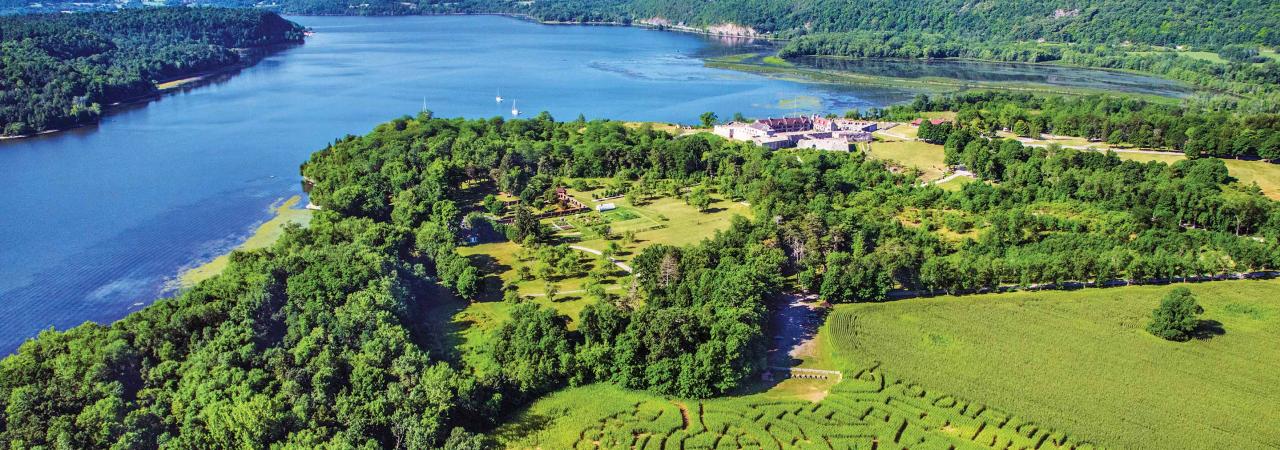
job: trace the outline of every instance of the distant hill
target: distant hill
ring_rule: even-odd
[[[302,41],[304,28],[271,12],[240,9],[206,8],[151,8],[147,9],[127,9],[113,13],[49,14],[0,17],[0,66],[5,69],[0,75],[0,135],[20,135],[60,128],[93,121],[102,113],[102,106],[156,93],[157,83],[234,66],[241,63],[241,49]]]
[[[1280,2],[1265,0],[1189,0],[1173,2],[1142,0],[1067,0],[1049,1],[1027,0],[724,0],[702,1],[657,0],[465,0],[461,2],[430,0],[407,2],[392,0],[281,0],[281,9],[288,13],[411,14],[442,12],[514,12],[554,21],[609,21],[628,22],[655,19],[695,26],[708,26],[727,22],[748,27],[754,31],[786,37],[816,32],[873,31],[942,33],[1005,40],[1044,40],[1061,42],[1138,43],[1157,45],[1193,45],[1214,47],[1236,43],[1280,45]]]

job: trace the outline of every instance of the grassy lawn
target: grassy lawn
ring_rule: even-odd
[[[959,176],[957,177],[942,183],[938,183],[937,186],[943,190],[952,191],[958,191],[963,188],[967,184],[976,181],[974,178],[966,176]]]
[[[269,246],[277,240],[283,233],[283,226],[288,223],[298,223],[304,226],[308,224],[312,214],[311,210],[296,207],[301,200],[301,196],[293,196],[273,208],[275,216],[262,224],[255,231],[247,240],[237,246],[234,250],[252,250]],[[193,286],[199,282],[221,273],[229,262],[229,254],[224,254],[199,266],[184,271],[179,278],[180,286],[184,288]]]
[[[1024,142],[1024,144],[1045,145],[1056,143],[1064,146],[1081,147],[1093,147],[1102,150],[1112,147],[1104,142],[1091,142],[1085,138],[1061,136],[1055,136],[1053,137],[1044,137],[1040,139],[1030,139]],[[1010,132],[1004,131],[998,131],[998,136],[1008,139],[1019,139],[1020,137]]]
[[[985,401],[1027,419],[1094,442],[1122,448],[1256,448],[1280,446],[1280,389],[1280,372],[1275,369],[1280,357],[1280,280],[1218,282],[1189,285],[1205,309],[1204,319],[1220,323],[1224,334],[1184,343],[1162,341],[1142,330],[1151,311],[1173,286],[1142,286],[1094,290],[979,295],[838,306],[822,330],[823,351],[847,367],[862,367],[876,361],[887,372],[957,396]]]
[[[902,140],[899,138],[886,133],[903,136],[909,139],[916,139],[918,136],[918,127],[914,127],[907,124],[901,124],[890,128],[880,130],[872,134],[875,136],[885,140]]]
[[[870,144],[868,154],[873,158],[895,162],[909,168],[913,167],[918,168],[922,171],[922,179],[927,181],[941,178],[945,168],[943,147],[939,145],[930,144],[922,141],[907,141],[895,140],[893,141],[878,141]],[[894,127],[895,130],[902,127]]]
[[[681,199],[669,197],[660,197],[652,199],[640,206],[635,206],[620,198],[598,202],[591,201],[590,192],[583,193],[569,192],[593,208],[597,203],[611,202],[618,206],[615,210],[601,213],[608,221],[613,233],[619,235],[629,231],[636,232],[636,243],[628,249],[628,253],[619,255],[617,259],[628,260],[642,249],[654,244],[683,245],[693,244],[714,236],[716,231],[727,228],[733,216],[738,215],[750,217],[751,213],[749,206],[722,197],[717,194],[711,194],[712,202],[707,211],[701,212]],[[575,244],[602,251],[608,244],[607,240],[593,235],[582,227],[559,233],[565,240],[578,240]],[[573,233],[584,233],[580,237]]]
[[[437,313],[452,317],[450,325],[458,330],[456,334],[463,359],[483,372],[500,368],[480,367],[484,360],[478,353],[495,327],[510,318],[510,311],[515,305],[500,301],[502,285],[514,282],[520,295],[531,301],[554,309],[570,318],[569,329],[576,329],[576,320],[582,309],[597,300],[585,293],[586,276],[556,277],[552,281],[560,292],[552,299],[546,298],[547,281],[539,279],[518,281],[518,267],[525,266],[535,269],[539,263],[534,259],[520,260],[521,245],[511,242],[498,242],[458,247],[459,253],[470,258],[487,273],[498,274],[487,279],[480,301],[452,304]],[[707,212],[700,212],[680,199],[665,197],[655,198],[640,206],[629,205],[624,198],[593,202],[590,194],[600,188],[583,192],[568,188],[569,194],[591,206],[605,201],[620,205],[617,209],[599,214],[610,224],[613,234],[620,235],[629,230],[636,232],[636,242],[623,246],[623,252],[614,258],[627,261],[645,247],[656,244],[687,245],[712,237],[717,230],[727,228],[733,215],[750,216],[749,206],[713,195],[713,202]],[[585,214],[563,218],[572,228],[554,232],[556,241],[603,251],[610,242],[586,229]],[[613,272],[602,281],[607,292],[621,293],[623,288],[620,282],[626,272],[594,255],[574,250],[580,257],[585,273],[600,265],[607,265]],[[544,219],[543,223],[549,227],[556,219]],[[599,184],[604,180],[588,180]]]

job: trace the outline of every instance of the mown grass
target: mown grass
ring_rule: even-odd
[[[871,143],[868,147],[864,147],[870,157],[882,160],[892,161],[908,168],[918,168],[922,171],[921,180],[930,181],[941,178],[946,168],[942,146],[931,144],[921,141],[910,141],[896,140],[894,141],[879,141]],[[895,131],[903,127],[894,127]]]
[[[301,200],[301,196],[292,196],[272,208],[276,215],[262,224],[242,243],[233,249],[244,251],[267,247],[276,241],[283,233],[283,226],[289,223],[297,223],[304,226],[309,223],[312,211],[307,209],[295,207]],[[221,255],[208,262],[184,271],[179,277],[180,287],[185,288],[193,286],[199,282],[221,273],[229,262],[229,251],[228,254]]]
[[[884,371],[954,395],[992,403],[1031,421],[1120,448],[1259,448],[1280,446],[1280,388],[1280,372],[1275,369],[1280,356],[1280,280],[1218,282],[1189,285],[1207,312],[1202,319],[1217,322],[1224,333],[1216,336],[1212,324],[1204,329],[1207,338],[1184,343],[1163,341],[1142,330],[1152,310],[1173,286],[1141,286],[1105,289],[965,296],[838,306],[821,332],[825,353],[851,368],[879,361]]]
[[[972,177],[964,176],[959,176],[949,180],[935,185],[942,189],[949,191],[959,191],[966,185],[977,180]]]

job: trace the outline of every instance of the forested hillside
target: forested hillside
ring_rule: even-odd
[[[1093,142],[1131,145],[1139,147],[1180,151],[1190,157],[1211,156],[1225,158],[1256,157],[1269,160],[1280,160],[1280,114],[1248,114],[1206,111],[1178,106],[1155,104],[1139,100],[1096,95],[1076,97],[1048,97],[1019,93],[975,92],[932,99],[922,95],[909,104],[891,106],[883,113],[888,116],[911,118],[922,112],[955,111],[958,125],[978,133],[989,133],[1006,129],[1020,136],[1028,137],[1046,134],[1081,137]],[[940,144],[948,139],[952,127],[933,127],[923,125],[927,130],[921,133],[921,138]]]
[[[157,82],[241,64],[242,56],[235,49],[301,42],[303,28],[270,12],[226,9],[154,8],[107,13],[39,15],[0,17],[0,66],[5,67],[0,77],[0,134],[19,135],[55,129],[95,120],[105,105],[154,93]]]
[[[234,254],[225,273],[108,326],[88,324],[67,331],[43,333],[0,362],[0,448],[55,446],[70,448],[262,448],[271,446],[424,448],[475,443],[477,438],[452,428],[482,431],[533,398],[565,385],[602,382],[686,397],[712,397],[738,387],[762,366],[767,298],[782,289],[806,289],[832,302],[879,301],[895,289],[942,289],[955,292],[994,286],[1221,275],[1280,267],[1280,206],[1230,179],[1220,159],[1197,159],[1174,164],[1125,162],[1105,153],[1030,148],[962,127],[947,136],[947,158],[968,163],[983,180],[953,192],[926,184],[855,152],[778,152],[705,134],[680,137],[610,121],[555,122],[546,114],[526,121],[435,119],[427,113],[386,123],[365,137],[345,137],[315,154],[301,171],[314,185],[312,200],[323,207],[306,229],[293,227],[271,248]],[[537,249],[553,244],[547,229],[524,208],[548,204],[563,179],[617,178],[633,189],[658,179],[749,203],[757,220],[735,219],[729,228],[694,246],[650,245],[632,259],[636,271],[622,296],[605,295],[581,312],[574,330],[560,312],[515,298],[512,319],[492,329],[481,357],[502,371],[477,371],[430,312],[456,293],[472,301],[492,274],[458,252],[464,232],[491,206],[465,195],[461,186],[490,185],[521,198],[512,224],[491,223],[522,247]]]
[[[568,21],[633,21],[660,18],[697,27],[728,22],[751,28],[756,32],[791,37],[809,33],[861,31],[934,33],[994,40],[1111,43],[1129,42],[1158,45],[1196,45],[1213,47],[1242,43],[1280,45],[1280,5],[1266,0],[1197,0],[1177,2],[1154,2],[1142,0],[1073,0],[1060,2],[947,0],[877,0],[854,2],[839,0],[728,0],[709,2],[683,2],[671,0],[553,0],[530,2],[499,0],[472,0],[461,2],[420,1],[416,2],[335,0],[289,0],[282,3],[284,11],[373,14],[407,14],[451,11],[493,11],[526,13],[545,20]]]

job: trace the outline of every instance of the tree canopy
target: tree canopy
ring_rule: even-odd
[[[105,106],[156,93],[156,83],[241,64],[244,58],[236,49],[302,42],[302,27],[271,12],[212,8],[148,8],[105,13],[0,16],[0,64],[5,70],[0,75],[0,135],[20,135],[65,127],[96,120]]]

